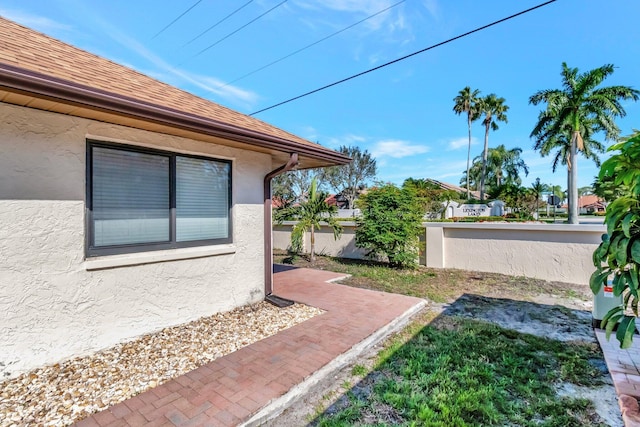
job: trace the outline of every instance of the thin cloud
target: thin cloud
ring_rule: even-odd
[[[252,92],[230,85],[222,87],[224,82],[212,76],[204,76],[188,72],[173,66],[149,50],[141,43],[126,34],[110,23],[101,18],[86,2],[73,2],[73,7],[84,17],[83,21],[89,26],[98,27],[102,33],[124,48],[132,51],[149,62],[153,66],[146,70],[139,66],[131,67],[155,78],[159,77],[164,81],[175,86],[179,86],[187,83],[211,93],[232,103],[247,109],[254,108],[259,96]]]
[[[332,148],[336,148],[340,146],[348,146],[359,145],[367,141],[366,137],[361,136],[352,134],[349,134],[338,137],[333,137],[327,138],[326,143],[328,147]]]
[[[131,50],[151,63],[163,72],[171,75],[219,97],[235,103],[240,104],[248,108],[252,108],[258,100],[258,96],[254,92],[248,91],[232,85],[228,85],[224,86],[224,81],[211,76],[205,76],[191,73],[173,66],[152,52],[139,42],[120,31],[108,23],[98,20],[108,36],[122,46]]]
[[[316,129],[312,126],[308,125],[302,127],[300,133],[306,139],[310,141],[314,141],[318,140],[318,133]]]
[[[321,11],[326,10],[338,12],[355,14],[359,16],[369,16],[391,6],[399,0],[323,0],[319,1],[299,0],[295,2],[298,7],[309,10]],[[406,20],[401,8],[395,8],[368,20],[363,24],[368,31],[377,31],[386,26],[391,31],[404,28]]]
[[[22,11],[10,9],[0,9],[0,16],[16,22],[28,27],[36,29],[42,32],[47,33],[58,31],[70,31],[74,28],[69,25],[55,21],[47,17],[27,13]]]
[[[424,145],[414,144],[407,141],[397,140],[378,141],[373,147],[371,151],[374,157],[381,157],[402,158],[425,153],[429,151],[429,147]]]
[[[433,18],[437,18],[436,19],[440,17],[440,8],[438,4],[437,0],[423,0],[423,4],[425,8]]]
[[[448,150],[456,150],[460,149],[464,147],[468,147],[469,140],[468,137],[461,137],[453,139],[452,139],[447,142]],[[471,145],[476,145],[478,142],[477,138],[473,137],[471,139]]]

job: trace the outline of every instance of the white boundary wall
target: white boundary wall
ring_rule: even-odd
[[[601,241],[601,235],[606,232],[606,227],[599,225],[587,225],[500,223],[426,223],[426,266],[436,268],[452,268],[538,278],[546,280],[574,283],[587,283],[594,269],[592,262],[592,254]]]
[[[272,167],[270,155],[22,107],[0,104],[0,379],[32,368],[103,348],[140,335],[261,300],[264,296],[263,201],[263,177]],[[125,143],[179,152],[232,159],[232,198],[233,244],[149,252],[84,259],[86,143],[88,137],[99,140]]]
[[[439,222],[437,223],[424,223],[425,230],[426,250],[421,256],[420,263],[433,268],[449,268],[498,273],[572,283],[587,283],[594,268],[591,261],[593,252],[601,241],[601,235],[607,231],[603,225],[582,225],[515,223],[457,223]],[[351,222],[343,222],[343,237],[335,242],[332,234],[327,228],[316,234],[316,253],[348,258],[364,258],[364,251],[355,247],[355,224]],[[290,230],[294,222],[285,222],[282,226],[274,226],[274,249],[285,249],[289,246]],[[305,243],[305,250],[309,250],[308,233]]]

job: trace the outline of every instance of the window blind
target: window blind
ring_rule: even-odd
[[[93,158],[92,192],[93,200],[93,247],[153,242],[166,242],[170,240],[170,157],[167,156],[99,147],[93,147]]]
[[[203,159],[176,156],[176,241],[180,242],[189,241],[225,238],[229,237],[229,186],[230,164]]]

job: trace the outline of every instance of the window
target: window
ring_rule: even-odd
[[[231,242],[230,205],[231,165],[229,161],[184,155],[142,148],[89,141],[87,151],[87,256],[105,255],[215,244]]]

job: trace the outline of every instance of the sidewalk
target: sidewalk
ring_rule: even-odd
[[[248,346],[81,421],[75,425],[84,427],[147,426],[218,426],[255,425],[276,415],[293,399],[334,369],[356,358],[361,351],[398,329],[425,305],[425,301],[417,298],[353,288],[329,282],[345,276],[325,271],[295,268],[279,270],[274,275],[274,293],[279,296],[323,309],[325,313],[256,343]]]

